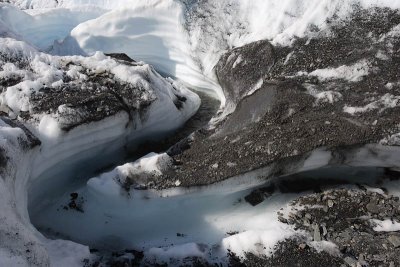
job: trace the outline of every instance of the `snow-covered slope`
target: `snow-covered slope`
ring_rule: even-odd
[[[93,7],[69,9],[63,9],[65,8],[45,10],[38,12],[32,16],[12,6],[4,5],[0,5],[0,23],[7,25],[9,31],[19,35],[26,41],[34,45],[42,50],[48,50],[53,45],[54,41],[64,39],[74,27],[85,21],[98,17],[105,12],[103,9]]]

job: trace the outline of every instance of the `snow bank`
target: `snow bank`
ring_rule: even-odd
[[[105,9],[111,9],[128,5],[135,2],[135,0],[10,0],[13,4],[23,9],[40,9],[47,8],[64,7],[69,8],[87,6],[95,7],[99,7]]]
[[[25,41],[26,41],[42,50],[48,50],[53,45],[54,41],[64,39],[74,27],[85,21],[98,17],[105,12],[103,9],[90,7],[91,8],[57,9],[52,9],[41,12],[32,16],[10,5],[0,4],[0,24],[2,23],[8,27],[8,30],[21,37]]]
[[[203,75],[199,67],[192,57],[187,35],[184,26],[184,11],[181,5],[175,1],[171,0],[154,0],[145,2],[136,1],[122,9],[113,10],[98,18],[79,25],[71,32],[71,36],[75,39],[81,48],[88,54],[92,54],[96,51],[103,51],[107,53],[116,52],[123,52],[136,59],[142,60],[155,66],[158,71],[179,79],[190,86],[212,93],[216,92],[221,99],[223,98],[222,92],[215,82]]]

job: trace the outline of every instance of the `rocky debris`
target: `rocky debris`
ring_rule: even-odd
[[[120,251],[108,252],[100,251],[96,249],[90,249],[93,257],[90,259],[86,259],[82,262],[84,267],[103,267],[107,266],[114,267],[133,267],[142,266],[141,263],[144,257],[144,252],[132,249],[128,249],[124,251]]]
[[[157,98],[156,90],[163,86],[167,87],[175,97],[171,97],[177,109],[182,109],[187,99],[171,81],[163,78],[151,67],[134,61],[124,54],[108,54],[112,58],[103,57],[53,57],[39,52],[31,48],[37,55],[36,57],[24,55],[22,51],[5,54],[0,54],[0,68],[6,70],[0,79],[0,92],[3,98],[0,110],[6,113],[6,116],[24,123],[37,124],[44,115],[49,115],[57,120],[63,130],[68,131],[82,124],[98,121],[121,112],[125,112],[129,115],[130,123],[143,122],[147,119],[147,109]],[[35,68],[35,64],[43,64],[50,71],[46,77]],[[135,79],[127,81],[119,75],[127,70],[131,75],[135,74]],[[124,70],[115,71],[115,63],[120,64]],[[20,100],[17,104],[12,101],[10,96],[18,97]],[[34,86],[26,88],[28,82],[33,82]],[[96,59],[101,67],[95,67]]]
[[[110,56],[110,57],[118,60],[127,62],[132,63],[136,63],[136,61],[128,56],[127,54],[123,53],[105,53],[106,56]]]
[[[69,210],[70,209],[78,211],[83,213],[85,211],[83,210],[84,198],[81,196],[79,199],[79,194],[75,192],[74,192],[70,194],[70,200],[68,204],[68,205],[63,206],[64,211],[65,210]]]
[[[175,234],[178,236],[176,237],[185,237],[188,235],[180,233],[179,233]]]
[[[141,117],[145,119],[144,114],[146,109],[154,99],[145,97],[147,90],[131,84],[123,82],[118,79],[112,74],[108,72],[98,73],[92,73],[86,69],[87,79],[83,84],[82,81],[72,81],[65,83],[59,88],[42,88],[40,94],[34,94],[30,100],[33,106],[33,113],[54,112],[61,116],[62,120],[60,121],[62,129],[67,131],[81,124],[102,120],[106,117],[114,115],[121,111],[125,111],[131,118],[138,111]],[[85,86],[85,90],[81,89]]]
[[[302,239],[288,239],[276,244],[275,251],[272,256],[268,257],[262,256],[261,257],[253,254],[247,254],[245,259],[240,259],[231,255],[231,266],[234,267],[250,266],[255,267],[285,267],[292,266],[305,267],[303,266],[312,267],[328,266],[337,267],[344,265],[344,260],[341,259],[326,252],[319,252],[312,247],[305,244]]]
[[[224,90],[228,108],[233,108],[244,98],[250,93],[252,89],[257,90],[257,82],[261,83],[265,75],[267,75],[275,64],[275,49],[269,42],[259,41],[260,42],[251,43],[244,50],[242,47],[236,48],[225,54],[221,57],[215,68],[218,75],[219,81]],[[253,83],[256,81],[253,88],[249,87],[249,81]],[[254,56],[254,51],[257,51],[257,56]],[[238,78],[244,77],[245,75],[246,79]]]
[[[235,111],[211,129],[195,133],[188,148],[179,154],[173,153],[174,159],[180,163],[179,168],[172,170],[154,181],[156,187],[163,188],[173,186],[173,180],[180,180],[182,186],[211,184],[253,170],[268,166],[273,168],[265,176],[274,176],[286,174],[285,166],[290,166],[290,172],[295,171],[296,164],[307,158],[310,152],[320,148],[325,148],[332,152],[332,162],[340,163],[346,160],[346,153],[368,144],[374,144],[400,131],[399,103],[400,89],[394,82],[400,81],[398,70],[400,66],[400,38],[390,32],[400,21],[400,14],[394,10],[373,8],[368,10],[360,9],[345,21],[331,20],[327,31],[315,29],[315,33],[312,38],[295,40],[291,47],[274,47],[267,41],[261,41],[231,50],[222,57],[216,68],[217,75],[230,102],[236,106]],[[314,71],[329,74],[331,70],[339,75],[329,77],[314,75]],[[216,162],[220,163],[218,168],[210,168]],[[387,83],[393,83],[389,90]]]
[[[391,235],[390,237],[389,235],[388,241],[396,248],[400,247],[400,236],[396,235]]]
[[[254,190],[248,195],[244,198],[246,202],[247,202],[253,206],[255,206],[259,204],[274,193],[275,189],[275,185],[273,183],[272,185]]]
[[[400,222],[400,201],[398,197],[359,189],[347,189],[335,189],[304,196],[294,200],[291,204],[292,208],[288,215],[284,217],[282,213],[277,213],[284,219],[280,221],[295,226],[296,229],[302,230],[308,233],[310,237],[309,240],[318,242],[323,241],[327,241],[336,245],[340,252],[339,257],[349,266],[388,266],[393,262],[400,262],[400,236],[395,232],[379,232],[374,230],[375,224],[373,220],[383,221],[388,219],[396,222]]]
[[[0,146],[0,170],[4,169],[5,168],[7,164],[8,158],[6,154],[6,151],[2,148]]]

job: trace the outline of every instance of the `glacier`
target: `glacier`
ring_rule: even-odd
[[[27,69],[14,63],[3,65],[0,77],[6,79],[18,77],[18,83],[8,87],[0,96],[0,110],[15,118],[32,109],[32,95],[45,87],[60,88],[63,82],[60,76],[65,75],[78,82],[87,79],[82,67],[96,73],[109,73],[126,83],[135,84],[145,82],[146,91],[144,98],[155,99],[146,112],[147,119],[142,121],[139,114],[132,119],[129,113],[122,111],[96,121],[74,127],[65,132],[62,127],[72,122],[59,115],[71,112],[65,106],[49,113],[38,113],[26,123],[26,132],[0,120],[0,140],[8,161],[7,169],[0,173],[1,218],[0,237],[5,241],[0,246],[0,266],[82,266],[82,260],[91,258],[88,245],[99,244],[104,249],[110,249],[109,244],[116,244],[112,249],[136,246],[144,249],[147,258],[161,263],[173,257],[182,259],[188,256],[206,258],[210,260],[224,258],[228,248],[240,256],[249,251],[267,255],[279,240],[293,234],[294,229],[277,221],[276,212],[301,194],[276,195],[256,208],[249,211],[247,202],[230,205],[265,183],[256,171],[212,185],[198,188],[180,188],[177,180],[177,188],[158,191],[135,190],[131,197],[121,195],[120,185],[113,180],[117,173],[133,172],[164,172],[157,162],[160,157],[170,159],[164,154],[152,154],[97,176],[97,167],[121,162],[127,146],[136,147],[144,141],[164,137],[183,125],[200,107],[200,99],[186,87],[207,93],[221,102],[220,111],[209,126],[235,110],[230,106],[226,107],[226,98],[213,70],[223,53],[230,49],[266,39],[277,45],[290,46],[295,39],[300,37],[313,38],[313,26],[323,29],[331,17],[347,18],[357,4],[363,8],[377,7],[400,8],[400,2],[387,0],[326,0],[298,1],[294,0],[274,1],[253,0],[203,1],[151,0],[147,1],[123,0],[114,1],[108,0],[12,0],[10,4],[0,4],[0,54],[22,58],[33,68]],[[367,146],[353,153],[346,164],[356,167],[365,166],[398,167],[398,149]],[[66,189],[87,196],[84,214],[69,212],[60,217],[54,215],[71,197]],[[308,171],[326,167],[332,159],[330,152],[317,150],[296,171]],[[66,226],[60,240],[47,231],[55,240],[47,238],[34,227],[51,228],[53,224]],[[126,65],[106,55],[110,53],[124,53],[138,62]],[[308,74],[324,78],[337,76],[338,69],[324,69]],[[41,143],[28,150],[23,144],[30,143],[29,133],[38,137]],[[183,109],[177,109],[176,99],[184,96]],[[93,220],[108,221],[108,225],[93,224]],[[74,184],[68,179],[74,176],[82,178]],[[227,236],[227,231],[240,231],[238,235]],[[25,256],[24,250],[29,250],[33,256]],[[65,62],[72,62],[75,67],[65,66]],[[76,231],[81,226],[87,234]],[[344,78],[349,74],[341,68]],[[139,215],[132,219],[132,211]],[[161,220],[165,228],[158,227]],[[105,229],[104,236],[97,234]]]

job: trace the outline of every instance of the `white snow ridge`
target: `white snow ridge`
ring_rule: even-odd
[[[245,259],[248,252],[258,256],[271,256],[278,242],[296,235],[294,227],[279,221],[277,212],[303,193],[271,193],[268,199],[253,208],[244,198],[267,183],[257,177],[281,173],[278,164],[265,166],[261,169],[246,169],[242,174],[212,184],[186,188],[180,179],[170,173],[171,169],[179,173],[181,163],[163,147],[177,144],[180,131],[188,130],[207,107],[208,102],[219,103],[219,109],[207,126],[212,131],[215,123],[225,120],[225,97],[214,68],[221,56],[230,49],[264,39],[281,48],[289,48],[299,38],[314,38],[314,28],[326,29],[331,18],[346,19],[357,8],[383,7],[400,9],[400,1],[382,0],[224,0],[10,0],[0,3],[0,266],[71,267],[86,266],[100,258],[107,262],[107,256],[124,252],[120,258],[127,258],[126,251],[133,251],[130,260],[142,259],[146,262],[181,266],[189,257],[228,266],[228,253]],[[365,146],[351,152],[354,157],[342,163],[354,167],[363,167],[379,163],[384,167],[398,167],[398,153],[399,133],[380,141],[386,148]],[[298,78],[315,79],[320,83],[335,81],[357,83],[373,72],[370,61],[362,59],[355,63],[297,73]],[[339,108],[351,118],[375,110],[382,112],[400,107],[400,97],[394,93],[399,81],[387,82],[387,94],[356,106],[343,105]],[[331,165],[335,151],[323,148],[314,150],[288,169],[306,171]],[[304,84],[316,107],[330,107],[346,97],[335,90],[318,90]],[[376,232],[395,232],[400,230],[400,222],[371,220]],[[257,79],[245,97],[256,97],[268,83],[267,79]],[[154,188],[154,179],[172,175],[173,183]],[[244,55],[235,55],[233,69],[238,69],[247,64]],[[202,138],[201,131],[182,140],[183,145]],[[221,164],[213,160],[209,166],[215,173],[222,175]],[[231,169],[240,168],[240,159],[222,165]],[[383,52],[376,55],[376,60],[389,60],[389,56]],[[398,37],[400,27],[395,27],[388,37]],[[384,157],[376,159],[373,154],[378,150]],[[249,149],[261,149],[248,142]],[[319,242],[316,247],[331,245]],[[225,142],[233,142],[228,135]],[[296,150],[289,156],[297,156]],[[282,120],[291,120],[289,115]]]

